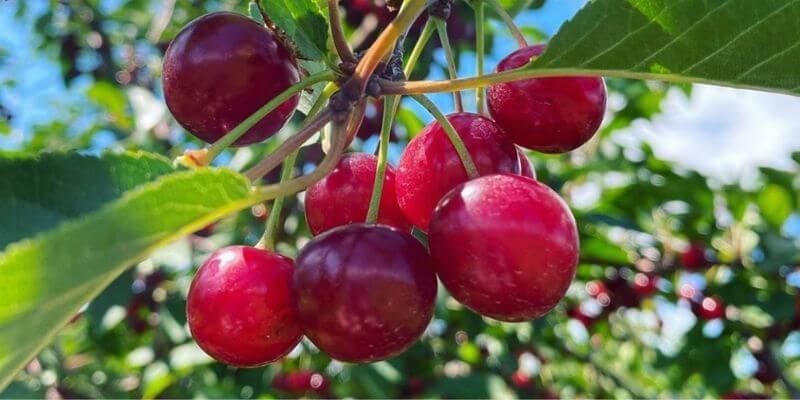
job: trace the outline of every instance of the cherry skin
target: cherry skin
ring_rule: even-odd
[[[455,149],[441,126],[435,122],[428,126],[409,143],[402,156],[398,166],[396,182],[398,201],[408,220],[421,229],[427,231],[431,216],[437,204],[445,194],[469,178]],[[447,117],[464,143],[474,162],[480,175],[499,173],[519,173],[520,169],[516,148],[501,129],[488,118],[473,113],[456,113]]]
[[[523,176],[534,179],[537,179],[536,171],[532,163],[525,153],[522,150],[518,149],[518,157],[520,161],[520,175]]]
[[[715,297],[705,297],[700,300],[692,303],[692,309],[696,316],[702,320],[712,320],[726,317],[725,316],[725,306],[721,300]]]
[[[605,111],[607,95],[603,78],[587,77],[553,77],[530,79],[498,84],[489,87],[487,97],[490,112],[495,121],[502,127],[515,143],[523,147],[545,153],[563,153],[576,149],[591,139],[601,125]],[[500,62],[496,71],[501,72],[521,67],[544,52],[545,45],[535,45],[520,49],[512,53]]]
[[[316,235],[336,227],[365,221],[368,211],[377,169],[377,157],[362,153],[352,153],[344,156],[333,171],[325,178],[308,188],[305,198],[306,204],[306,217],[312,233]],[[378,223],[389,225],[404,231],[411,231],[411,225],[405,218],[398,205],[395,190],[395,173],[392,167],[387,166],[378,214]]]
[[[634,277],[633,283],[633,287],[636,293],[642,298],[651,296],[653,294],[659,289],[657,287],[658,279],[656,276],[652,276],[642,273],[637,273]]]
[[[436,262],[439,278],[454,298],[477,313],[499,320],[512,322],[534,319],[550,311],[564,296],[575,274],[579,255],[579,239],[574,217],[564,201],[550,188],[530,178],[507,174],[498,174],[478,178],[461,185],[449,193],[441,202],[432,218],[429,239],[432,254]]]
[[[706,249],[704,245],[700,243],[691,243],[688,249],[681,253],[681,264],[685,269],[694,271],[695,270],[699,270],[709,265],[708,259],[706,255]]]
[[[299,75],[295,60],[271,31],[245,16],[228,12],[214,12],[198,18],[186,26],[171,43],[164,56],[163,73],[163,84],[166,103],[176,120],[196,137],[208,143],[213,143],[235,127],[262,106],[297,82]],[[300,97],[294,96],[274,110],[236,141],[235,145],[245,145],[260,142],[277,132],[292,115]]]
[[[289,258],[267,251],[245,246],[231,246],[215,251],[200,268],[191,284],[187,305],[187,318],[193,337],[204,351],[221,362],[238,367],[256,367],[278,360],[291,351],[300,341],[302,333],[293,304],[291,285],[293,266]]]
[[[304,247],[298,255],[293,284],[299,318],[307,336],[317,347],[335,359],[348,362],[372,362],[389,358],[405,350],[418,340],[432,318],[437,288],[433,262],[423,246],[409,234],[382,225],[354,224],[333,229],[315,238]]]

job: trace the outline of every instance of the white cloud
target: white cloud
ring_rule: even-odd
[[[650,121],[644,120],[637,121],[622,134],[631,134],[650,143],[659,157],[676,162],[680,165],[727,182],[745,180],[753,175],[758,165],[784,169],[796,168],[790,157],[791,152],[800,150],[800,98],[760,92],[702,85],[696,85],[690,99],[677,89],[670,92],[662,105],[663,112]]]

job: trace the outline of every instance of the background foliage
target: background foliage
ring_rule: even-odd
[[[441,291],[436,316],[421,342],[400,357],[371,365],[354,366],[333,362],[304,341],[283,363],[253,370],[237,370],[213,362],[199,350],[188,335],[184,311],[186,294],[195,267],[213,250],[230,243],[256,243],[268,209],[260,204],[209,226],[173,244],[123,274],[75,316],[52,316],[39,308],[19,309],[48,318],[72,320],[2,393],[3,397],[340,397],[650,397],[660,394],[685,397],[761,395],[781,397],[800,395],[800,341],[797,290],[799,284],[800,242],[788,227],[798,216],[800,181],[796,172],[762,168],[751,186],[725,184],[658,159],[645,142],[633,145],[615,140],[615,132],[657,114],[668,91],[678,90],[691,97],[691,87],[613,78],[607,81],[613,102],[605,125],[597,139],[572,154],[561,156],[530,155],[541,180],[561,192],[574,208],[582,239],[582,260],[575,283],[558,309],[532,323],[506,324],[485,320],[459,306]],[[5,249],[8,254],[36,259],[26,264],[50,274],[53,264],[62,267],[63,283],[82,281],[88,294],[110,276],[79,269],[82,260],[67,251],[82,237],[71,230],[89,229],[93,246],[105,247],[103,226],[90,223],[59,225],[64,220],[89,213],[162,174],[173,172],[166,158],[150,158],[125,170],[126,160],[146,157],[133,154],[92,157],[104,149],[149,151],[171,158],[199,144],[172,120],[160,99],[160,59],[170,39],[191,19],[211,10],[231,9],[247,13],[247,3],[221,0],[134,0],[123,2],[68,0],[37,7],[23,1],[0,4],[15,8],[18,19],[31,22],[42,53],[59,62],[64,84],[74,96],[58,116],[36,123],[0,162],[2,246],[58,226],[57,230]],[[211,221],[216,209],[157,209],[167,203],[192,205],[191,190],[148,186],[123,195],[140,201],[139,214],[119,213],[117,224],[158,221],[154,234],[187,225],[180,218]],[[209,173],[174,178],[179,184],[219,196],[219,207],[231,199],[248,196],[234,174]],[[302,212],[302,195],[290,200],[278,250],[292,256],[310,237]],[[36,339],[36,327],[18,323],[20,310],[0,304],[0,335],[16,332],[18,350],[27,346],[24,337]],[[367,43],[388,17],[380,13],[350,12],[346,17],[350,33]],[[462,57],[470,56],[474,27],[469,7],[458,8],[450,28]],[[255,147],[227,152],[221,161],[239,170],[275,147],[279,139]],[[428,121],[412,108],[403,108],[396,131],[397,142],[406,142]],[[317,31],[308,30],[298,47],[312,59],[321,60],[326,49]],[[445,67],[430,49],[414,77],[444,76]],[[373,151],[378,124],[367,124],[354,148]],[[705,298],[714,298],[725,306],[724,317],[708,320],[702,305]],[[129,253],[108,250],[92,257],[119,257],[119,268],[128,267],[135,247],[125,247]],[[0,104],[0,133],[10,134],[14,111]],[[305,169],[320,159],[321,151],[310,145],[301,154]],[[61,243],[63,252],[42,255],[35,247],[46,241]],[[707,250],[696,268],[683,254],[690,248]],[[30,153],[76,151],[81,154],[47,156],[34,162]],[[46,296],[49,287],[31,288],[28,299]],[[538,28],[525,26],[530,40],[544,39]],[[508,4],[534,11],[542,1]],[[70,168],[86,163],[91,175],[74,174]],[[49,180],[32,181],[38,167],[50,174]],[[11,348],[0,347],[3,364],[15,355]],[[14,275],[4,276],[3,288],[14,288]],[[76,309],[84,305],[79,295],[69,304]],[[131,228],[131,239],[146,235]],[[0,70],[5,50],[0,42]],[[13,78],[0,83],[13,88]]]

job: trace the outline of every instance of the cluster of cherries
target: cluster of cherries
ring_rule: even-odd
[[[529,321],[550,311],[562,299],[574,277],[579,258],[579,237],[574,217],[565,202],[550,188],[536,180],[532,165],[517,146],[546,153],[561,153],[580,147],[597,132],[605,112],[606,92],[603,79],[588,77],[563,77],[525,80],[494,85],[487,90],[491,117],[463,112],[447,116],[481,175],[472,180],[440,123],[431,123],[407,145],[396,170],[389,168],[385,176],[377,224],[365,224],[377,168],[376,156],[357,153],[345,155],[332,173],[308,189],[305,196],[306,219],[315,237],[300,251],[295,261],[274,252],[246,246],[230,246],[214,252],[197,272],[189,292],[187,310],[190,329],[199,346],[219,361],[235,366],[254,367],[280,359],[296,346],[303,335],[334,359],[349,362],[370,362],[386,359],[406,350],[421,337],[433,316],[438,278],[454,298],[475,312],[500,321]],[[223,12],[205,15],[186,26],[172,43],[165,54],[163,78],[166,101],[175,118],[192,134],[211,144],[275,96],[299,81],[300,74],[295,60],[274,33],[245,16]],[[295,96],[273,111],[235,142],[244,145],[262,141],[280,129],[292,114],[299,100]],[[544,46],[529,46],[512,53],[498,65],[499,72],[520,67],[544,51]],[[410,234],[412,226],[428,234],[428,248]]]

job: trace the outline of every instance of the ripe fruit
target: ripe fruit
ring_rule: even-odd
[[[487,96],[489,109],[494,120],[502,127],[515,143],[523,147],[545,153],[561,153],[573,150],[584,144],[596,133],[602,122],[605,111],[606,99],[606,91],[604,82],[601,78],[589,77],[553,77],[530,79],[498,84],[489,87]],[[517,50],[501,61],[497,68],[498,72],[505,71],[521,67],[544,52],[545,45],[534,45]]]
[[[329,380],[323,374],[308,370],[301,370],[284,373],[278,373],[273,377],[272,382],[273,387],[283,391],[298,394],[313,392],[319,394],[327,394],[330,384]]]
[[[469,178],[454,147],[441,126],[435,122],[426,127],[421,133],[410,142],[403,154],[398,166],[396,186],[399,205],[409,221],[423,230],[427,230],[432,212],[442,197],[459,184],[467,181]],[[496,124],[488,118],[476,114],[466,113],[456,113],[447,117],[464,143],[481,175],[505,172],[510,173],[519,173],[520,168],[516,149],[513,144]]]
[[[313,234],[317,235],[338,226],[361,222],[365,221],[368,211],[377,169],[377,157],[362,153],[346,154],[334,170],[325,178],[308,188],[305,198],[306,204],[306,218]],[[410,232],[411,225],[405,218],[398,205],[395,190],[395,171],[388,165],[386,172],[377,222]]]
[[[245,16],[228,12],[216,12],[201,17],[188,24],[176,37],[170,45],[164,57],[163,72],[164,93],[167,105],[175,118],[189,131],[204,142],[213,143],[269,101],[299,81],[298,70],[294,59],[272,32]],[[274,110],[236,141],[235,145],[245,145],[263,141],[281,128],[293,113],[300,97],[294,96]]]
[[[227,364],[240,367],[254,367],[278,360],[292,350],[301,339],[302,332],[294,310],[291,291],[291,282],[293,270],[291,260],[275,253],[245,246],[232,246],[215,251],[199,269],[190,287],[187,306],[187,318],[193,336],[201,348],[214,358]]]
[[[534,179],[538,179],[537,178],[534,166],[523,151],[517,148],[518,153],[518,157],[520,161],[520,175]]]
[[[704,245],[700,243],[692,243],[681,255],[681,265],[688,270],[697,270],[706,267],[709,263],[706,254],[706,249]]]
[[[307,336],[316,346],[337,360],[351,362],[371,362],[385,359],[402,352],[419,339],[432,317],[437,288],[433,264],[424,247],[410,235],[389,227],[380,225],[354,224],[333,229],[315,238],[304,247],[298,256],[293,285],[299,318]]]
[[[701,301],[692,303],[692,310],[697,317],[703,320],[711,320],[725,317],[725,306],[720,299],[713,297],[704,297]]]
[[[633,283],[633,287],[637,294],[641,297],[648,297],[657,291],[657,277],[648,275],[643,273],[637,273],[634,277]]]
[[[572,213],[560,197],[548,187],[530,178],[507,174],[484,176],[461,185],[449,193],[441,202],[432,218],[429,238],[432,255],[437,263],[437,271],[442,282],[454,298],[476,312],[503,321],[520,321],[536,318],[550,311],[563,297],[575,274],[579,253],[578,232]]]

